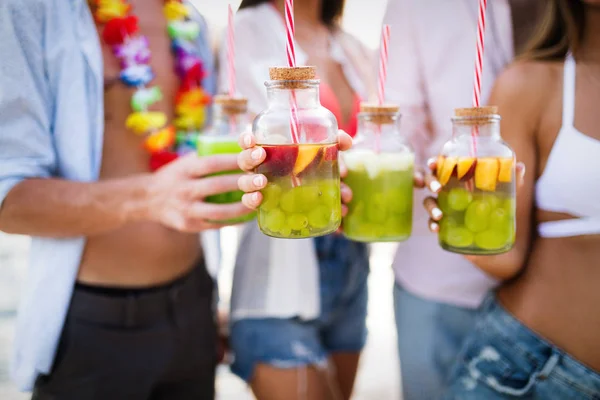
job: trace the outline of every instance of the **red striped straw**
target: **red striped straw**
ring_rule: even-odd
[[[473,99],[473,107],[480,107],[482,73],[484,50],[485,27],[486,23],[486,16],[487,0],[480,0],[479,3],[478,24],[477,35],[477,47],[475,67]]]
[[[286,48],[288,67],[296,67],[296,59],[294,39],[295,35],[294,14],[294,4],[293,0],[285,0],[286,42]],[[292,135],[292,139],[295,144],[299,143],[299,125],[297,101],[296,96],[293,90],[290,104],[291,108],[291,120],[290,124]]]
[[[228,75],[229,87],[229,96],[234,98],[236,91],[236,84],[235,61],[235,43],[234,20],[234,11],[230,3],[228,6],[228,31],[227,40],[228,38],[227,47]]]
[[[475,67],[474,79],[473,102],[473,107],[480,107],[481,89],[482,73],[484,52],[486,16],[487,0],[480,0],[479,3],[478,22],[477,31],[477,43]],[[477,155],[476,138],[479,133],[477,126],[472,131],[472,148],[473,156]]]
[[[379,105],[383,105],[385,102],[385,87],[387,78],[388,64],[388,53],[390,36],[391,30],[389,25],[384,24],[382,30],[380,50],[379,65],[378,88],[378,99]],[[380,151],[381,126],[378,126],[375,139],[375,149],[378,154]]]
[[[384,24],[382,29],[382,33],[380,51],[379,75],[378,90],[378,100],[380,105],[383,105],[385,101],[385,86],[387,78],[388,62],[388,54],[390,35],[390,25]]]

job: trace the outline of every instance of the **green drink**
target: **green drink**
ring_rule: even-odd
[[[262,192],[263,200],[258,213],[258,223],[262,232],[269,236],[280,238],[305,238],[325,235],[336,231],[341,222],[341,203],[339,174],[337,156],[337,144],[324,145],[320,144],[303,144],[299,145],[263,146],[268,156],[257,172],[265,174],[269,183]]]
[[[212,127],[205,133],[200,135],[197,139],[197,151],[199,156],[208,156],[222,154],[237,154],[241,152],[241,148],[238,143],[238,138],[239,134],[246,126],[246,118],[247,101],[243,98],[233,98],[226,96],[217,96],[215,99],[215,119]],[[206,197],[205,201],[209,203],[222,204],[226,204],[240,202],[243,195],[242,191],[237,190],[232,192],[222,193]],[[256,213],[251,213],[243,217],[235,219],[223,221],[212,221],[214,222],[235,224],[250,221],[256,216]],[[212,176],[228,174],[239,174],[241,171],[227,171],[214,174]]]
[[[474,255],[492,255],[504,253],[510,250],[514,244],[516,231],[516,212],[515,155],[512,149],[500,139],[500,118],[495,107],[480,107],[477,108],[456,109],[453,124],[454,137],[446,143],[437,161],[437,179],[443,187],[438,196],[438,204],[444,215],[440,222],[439,241],[441,248],[456,253]]]
[[[343,220],[343,229],[345,236],[355,241],[372,242],[402,241],[408,239],[412,230],[413,183],[414,156],[410,153],[377,153],[367,150],[352,150],[342,155],[349,172],[344,182],[353,190],[352,200],[348,206],[350,211]]]
[[[456,168],[450,165],[456,162],[451,158],[441,158],[442,166],[438,175],[445,184],[438,197],[438,203],[444,215],[440,224],[439,241],[442,248],[457,253],[479,255],[490,255],[503,253],[511,249],[515,240],[515,193],[514,178],[512,170],[512,159],[506,159],[486,158],[476,159],[468,157],[459,158]],[[458,167],[461,163],[467,166],[461,168],[461,173],[472,168],[475,178],[470,181],[465,181],[458,177]],[[449,168],[450,177],[446,178],[445,168]],[[507,172],[500,174],[501,168]],[[478,174],[478,168],[483,171]]]
[[[319,103],[319,82],[316,78],[316,67],[305,66],[301,67],[273,67],[269,69],[270,81],[266,82],[268,102],[267,108],[258,114],[253,123],[253,130],[257,144],[265,150],[266,157],[263,163],[256,168],[257,173],[265,175],[268,183],[262,191],[263,199],[258,211],[258,224],[261,232],[272,237],[288,239],[312,238],[335,232],[341,224],[341,199],[338,157],[338,126],[335,116]]]
[[[363,242],[396,242],[408,239],[412,230],[414,153],[408,144],[402,137],[399,130],[399,106],[392,104],[374,104],[362,103],[358,119],[358,129],[352,150],[343,153],[343,159],[349,172],[344,181],[353,192],[352,200],[348,205],[348,213],[343,220],[343,231],[345,236],[353,240]]]

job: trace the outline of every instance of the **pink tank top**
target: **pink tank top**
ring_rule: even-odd
[[[339,129],[343,130],[351,136],[354,137],[357,131],[357,114],[359,113],[361,100],[360,96],[355,91],[354,93],[351,113],[347,121],[343,121],[342,111],[338,100],[334,92],[329,85],[321,82],[320,89],[320,97],[322,106],[328,109],[333,113],[337,120]]]

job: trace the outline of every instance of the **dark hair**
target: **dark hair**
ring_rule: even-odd
[[[535,60],[560,60],[565,58],[567,53],[570,51],[576,54],[580,45],[584,31],[585,15],[585,4],[580,0],[547,0],[546,8],[542,19],[535,33],[526,48],[521,58]]]
[[[322,0],[321,20],[325,25],[329,27],[333,27],[337,25],[343,14],[345,2],[345,0]],[[242,0],[241,4],[239,8],[240,9],[256,6],[265,3],[271,2],[273,0]]]

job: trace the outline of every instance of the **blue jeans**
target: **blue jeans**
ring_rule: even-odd
[[[467,339],[459,360],[453,369],[449,383],[442,398],[446,400],[455,399],[465,400],[494,399],[563,399],[567,400],[600,399],[600,374],[585,366],[567,354],[538,336],[506,311],[496,300],[494,295],[490,295],[482,307],[475,329]]]
[[[251,380],[255,365],[259,363],[268,364],[277,368],[296,368],[308,365],[324,366],[329,354],[337,352],[360,352],[366,343],[367,283],[369,264],[367,247],[363,244],[352,242],[339,235],[330,235],[314,239],[319,261],[321,314],[317,320],[306,321],[295,318],[249,318],[236,321],[231,325],[230,342],[234,355],[234,361],[231,367],[232,372],[247,381]]]
[[[426,400],[438,398],[442,392],[443,387],[465,339],[474,326],[476,313],[474,309],[463,308],[444,303],[435,302],[421,298],[396,285],[394,291],[395,314],[398,336],[398,346],[401,365],[403,400]]]

